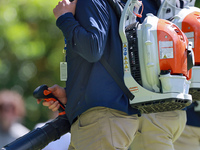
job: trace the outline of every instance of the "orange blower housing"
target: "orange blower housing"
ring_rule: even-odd
[[[200,12],[196,11],[190,13],[183,19],[182,24],[182,30],[187,36],[189,41],[193,42],[193,48],[195,60],[195,66],[200,66]]]
[[[181,74],[187,77],[187,79],[191,79],[191,70],[189,71],[187,67],[187,52],[188,40],[184,33],[174,24],[168,21],[163,19],[159,19],[157,27],[157,35],[159,51],[158,50],[159,54],[160,70],[170,70],[171,75],[179,75]]]

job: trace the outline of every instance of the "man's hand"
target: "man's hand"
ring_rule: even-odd
[[[66,94],[65,89],[57,85],[53,85],[53,86],[48,88],[48,90],[52,92],[52,94],[60,100],[60,102],[64,104],[64,106],[67,102],[67,98]],[[57,111],[59,109],[60,105],[58,101],[45,101],[42,103],[45,107],[46,106],[53,111]],[[38,105],[42,100],[38,99],[37,101]]]
[[[77,0],[75,0],[72,2],[71,2],[68,0],[61,0],[63,1],[59,1],[58,5],[53,9],[53,12],[56,19],[60,17],[62,15],[66,13],[71,12],[74,16],[75,14],[75,12]]]

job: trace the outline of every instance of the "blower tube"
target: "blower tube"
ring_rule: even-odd
[[[66,116],[67,115],[59,115],[59,116],[50,122],[46,123],[45,125],[40,128],[37,128],[31,131],[23,136],[19,138],[7,145],[2,148],[1,150],[39,150],[43,148],[51,142],[56,140],[60,138],[61,136],[70,131],[70,124]]]

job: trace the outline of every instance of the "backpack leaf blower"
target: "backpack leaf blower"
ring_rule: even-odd
[[[192,54],[193,52],[192,47],[184,33],[173,23],[164,19],[160,19],[152,14],[149,13],[141,25],[135,19],[139,16],[137,13],[142,4],[139,0],[128,0],[123,10],[120,22],[119,31],[122,42],[124,70],[124,80],[125,84],[135,97],[130,102],[131,106],[138,109],[143,113],[152,113],[177,110],[181,110],[192,103],[192,98],[190,94],[188,94],[190,85],[191,73],[191,68],[193,65],[194,59]]]

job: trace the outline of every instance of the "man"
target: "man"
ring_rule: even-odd
[[[54,10],[54,14],[57,20],[56,24],[62,32],[67,42],[67,48],[66,52],[67,56],[67,67],[68,75],[65,89],[57,85],[55,85],[49,88],[56,97],[64,104],[66,104],[66,114],[71,124],[71,143],[68,149],[93,150],[110,150],[119,149],[124,150],[128,148],[134,138],[138,128],[138,120],[137,116],[138,110],[132,108],[129,103],[129,100],[100,62],[100,60],[103,56],[123,81],[122,52],[122,47],[120,38],[118,32],[118,21],[116,15],[109,4],[107,0],[74,0],[72,3],[67,0],[63,0],[58,3]],[[54,111],[58,110],[59,106],[58,102],[43,102],[43,105],[47,106]]]
[[[199,91],[195,92],[190,92],[192,93],[193,103],[186,109],[187,119],[186,126],[180,137],[175,141],[174,146],[176,150],[189,150],[187,149],[194,150],[199,150],[200,148],[200,109],[199,104],[200,106],[199,95]],[[192,0],[190,6],[194,6],[195,0]],[[199,59],[195,59],[195,63],[197,64],[199,63]],[[197,73],[196,71],[191,74],[195,75],[195,72],[198,77],[198,72]],[[193,47],[198,49],[198,45],[194,45]],[[196,81],[195,80],[195,78],[190,81],[192,82]],[[197,43],[192,43],[195,44]],[[195,37],[197,37],[196,35]],[[195,40],[197,40],[196,38]],[[195,54],[197,55],[197,53]],[[197,58],[199,57],[195,57]],[[196,67],[198,67],[197,65]],[[197,83],[196,85],[198,85]],[[198,84],[198,81],[197,82]]]
[[[1,148],[6,145],[29,132],[30,130],[28,129],[23,125],[21,123],[25,115],[25,110],[24,101],[22,97],[18,92],[10,90],[5,89],[0,91],[0,148]]]

